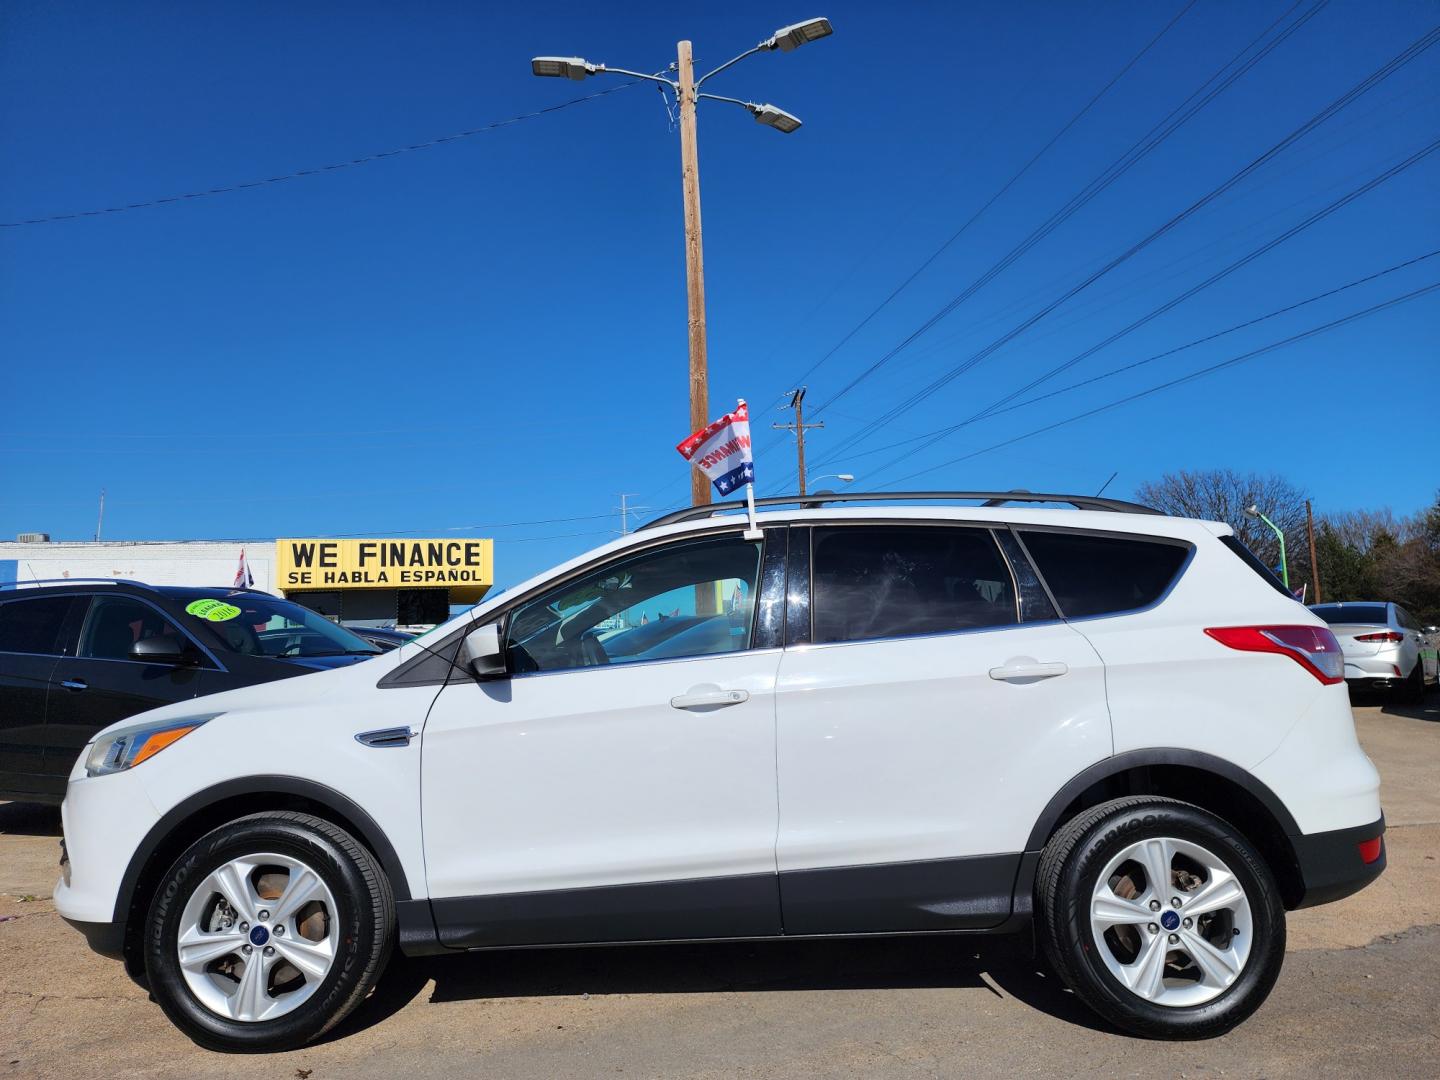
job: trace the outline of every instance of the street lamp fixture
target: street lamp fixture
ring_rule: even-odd
[[[675,78],[611,67],[579,57],[542,56],[531,59],[532,73],[538,77],[569,78],[578,82],[596,74],[612,74],[663,84],[675,94],[679,116],[689,330],[690,416],[691,430],[698,430],[708,423],[708,379],[696,119],[696,106],[701,97],[739,105],[749,111],[756,121],[788,135],[803,126],[800,119],[770,103],[761,104],[699,92],[704,82],[762,50],[788,52],[834,33],[828,18],[814,18],[782,27],[765,40],[700,77],[695,79],[691,41],[677,43],[677,61],[664,70],[675,74]],[[692,473],[692,502],[698,506],[711,502],[709,483],[698,469]]]
[[[854,474],[842,473],[840,474],[826,474],[812,479],[812,482],[818,482],[822,480],[831,478],[836,479],[844,483],[852,483],[855,479]]]
[[[802,126],[802,121],[793,115],[769,103],[761,105],[748,105],[757,122],[771,127],[785,134],[792,133]]]
[[[559,57],[548,56],[532,58],[532,74],[539,77],[566,77],[578,81],[585,79],[589,75],[598,73],[602,68],[578,57]]]
[[[762,47],[773,50],[778,49],[785,52],[792,51],[807,43],[829,36],[833,33],[833,28],[827,18],[815,18],[784,27],[777,31]]]

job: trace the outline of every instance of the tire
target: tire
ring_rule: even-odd
[[[1135,797],[1111,801],[1085,811],[1066,823],[1044,848],[1037,872],[1037,912],[1046,954],[1063,980],[1082,1001],[1119,1028],[1148,1038],[1199,1039],[1220,1036],[1247,1018],[1265,1001],[1281,969],[1285,945],[1285,911],[1271,872],[1249,841],[1226,822],[1194,805],[1165,798]],[[1145,863],[1159,867],[1168,862],[1171,881],[1154,897]],[[1213,910],[1208,905],[1232,897],[1238,885],[1240,898]],[[1219,940],[1225,947],[1205,950]]]
[[[151,992],[172,1022],[203,1048],[229,1052],[272,1052],[298,1048],[323,1034],[350,1013],[375,985],[388,959],[394,937],[394,902],[388,879],[368,851],[346,832],[319,818],[302,813],[276,812],[243,817],[217,828],[189,846],[160,880],[145,923],[144,961]],[[186,934],[187,963],[181,963],[181,934]]]
[[[1411,674],[1395,692],[1397,701],[1408,704],[1418,704],[1423,703],[1426,692],[1423,658],[1418,660]]]

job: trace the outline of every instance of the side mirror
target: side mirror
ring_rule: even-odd
[[[182,640],[175,636],[166,634],[140,640],[134,643],[129,654],[130,659],[141,662],[182,666],[192,665],[197,661],[193,653]]]
[[[469,671],[478,679],[492,679],[502,677],[507,674],[505,650],[498,625],[494,623],[477,628],[466,636],[461,647],[461,659]]]

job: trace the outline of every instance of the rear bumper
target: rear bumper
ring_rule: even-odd
[[[1383,817],[1366,825],[1332,831],[1290,837],[1303,883],[1303,893],[1295,908],[1310,907],[1338,900],[1357,892],[1375,880],[1386,869],[1387,855],[1383,837],[1385,823]],[[1363,859],[1360,844],[1378,838],[1380,842],[1378,856],[1368,863]]]

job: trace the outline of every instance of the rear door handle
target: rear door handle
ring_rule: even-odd
[[[1065,675],[1068,671],[1068,666],[1061,662],[1044,663],[1034,662],[1013,662],[1004,666],[989,669],[990,678],[999,681],[1021,681],[1046,679]]]
[[[710,710],[728,707],[745,702],[750,697],[747,690],[723,690],[717,687],[694,687],[689,692],[670,698],[670,704],[673,708],[685,710]]]
[[[82,679],[65,679],[60,684],[63,688],[73,691],[83,691],[88,689],[88,683]]]

